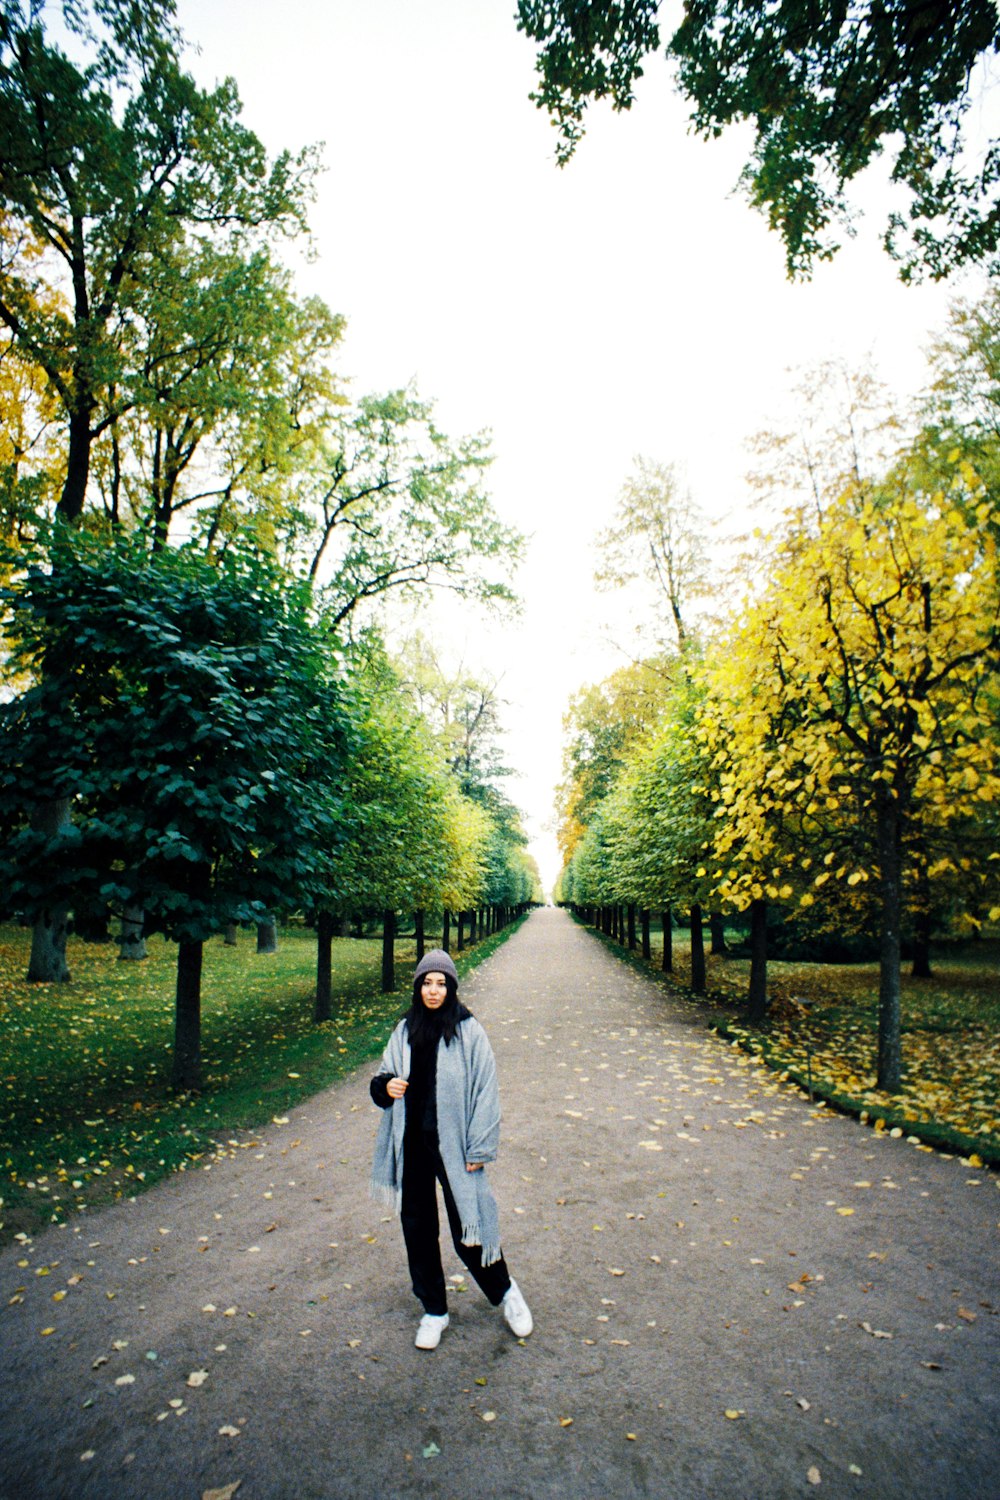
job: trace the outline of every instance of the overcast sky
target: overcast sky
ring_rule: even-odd
[[[855,197],[870,210],[857,237],[807,284],[786,282],[781,242],[734,190],[749,138],[737,130],[710,144],[691,137],[665,61],[651,58],[630,115],[594,108],[586,137],[568,168],[554,166],[555,131],[527,97],[534,83],[534,48],[516,31],[513,0],[184,0],[181,23],[201,52],[190,64],[203,83],[235,76],[249,122],[271,151],[323,140],[326,168],[311,217],[318,256],[299,273],[303,291],[317,292],[349,322],[339,366],[360,394],[416,381],[451,435],[489,427],[495,440],[491,490],[501,516],[533,537],[519,585],[526,606],[521,621],[501,629],[449,616],[447,645],[471,666],[503,674],[508,761],[522,773],[509,790],[521,807],[547,884],[559,871],[550,821],[566,700],[583,683],[598,680],[623,660],[605,640],[609,600],[592,592],[593,536],[608,520],[636,453],[676,464],[706,514],[736,526],[748,503],[746,438],[788,412],[791,371],[821,360],[874,361],[882,378],[903,395],[924,381],[923,350],[956,295],[976,283],[903,288],[878,243],[890,195],[884,176],[873,176]]]

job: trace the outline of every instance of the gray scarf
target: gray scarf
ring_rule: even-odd
[[[482,1246],[482,1265],[498,1262],[501,1256],[498,1209],[484,1169],[468,1173],[466,1163],[487,1163],[495,1161],[499,1142],[500,1110],[495,1059],[486,1032],[471,1015],[459,1024],[450,1046],[442,1039],[438,1042],[436,1069],[436,1102],[440,1154],[462,1226],[462,1244]],[[405,1099],[399,1099],[382,1112],[374,1152],[370,1188],[373,1197],[399,1213],[402,1195]],[[392,1032],[379,1071],[406,1079],[410,1070],[410,1048],[405,1020]]]

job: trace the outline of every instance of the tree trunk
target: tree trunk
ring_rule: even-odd
[[[383,993],[392,993],[395,988],[395,976],[394,949],[396,925],[395,911],[387,910],[383,914],[382,960],[381,987]]]
[[[662,972],[673,972],[672,909],[668,906],[661,911],[661,928],[663,941],[662,960]]]
[[[477,913],[475,907],[469,911],[469,946],[475,946],[477,939]]]
[[[627,944],[629,951],[634,951],[637,945],[636,934],[636,907],[634,903],[629,903],[627,909]]]
[[[33,924],[31,952],[26,977],[28,983],[56,983],[69,982],[70,974],[66,960],[66,948],[68,903],[60,902],[45,909]],[[38,807],[32,815],[31,825],[34,830],[49,836],[56,836],[70,821],[70,802],[68,798],[61,798]]]
[[[417,909],[414,915],[415,938],[416,948],[416,960],[418,964],[425,951],[425,914],[423,909]]]
[[[694,992],[701,994],[705,992],[706,975],[703,926],[701,905],[696,903],[690,908],[691,964],[691,987]]]
[[[201,981],[203,946],[202,942],[180,942],[178,946],[175,1033],[172,1085],[178,1091],[197,1091],[201,1088],[200,1067],[200,1033]]]
[[[442,940],[441,947],[446,952],[450,952],[450,912],[446,907],[443,912],[442,931]]]
[[[362,915],[358,914],[355,918],[355,929],[354,933],[355,939],[360,940],[364,938],[364,921]]]
[[[643,959],[648,962],[651,957],[650,932],[650,913],[648,909],[643,908],[640,914],[641,950]]]
[[[276,952],[278,947],[276,922],[272,917],[265,921],[257,924],[257,943],[256,950],[258,954],[268,954]]]
[[[767,1016],[767,902],[761,899],[751,901],[750,909],[751,931],[751,957],[748,1018],[752,1025],[761,1025]]]
[[[317,949],[317,978],[314,1014],[314,1021],[318,1023],[329,1020],[332,1012],[331,1000],[332,996],[332,942],[335,926],[333,914],[326,910],[319,910],[316,919]]]
[[[70,974],[65,957],[68,909],[64,903],[44,911],[33,925],[31,951],[26,979],[29,983],[69,982]]]
[[[724,932],[724,924],[721,912],[713,911],[709,915],[709,923],[711,939],[710,944],[710,951],[712,955],[724,955],[727,951]]]
[[[462,952],[465,945],[464,931],[465,913],[460,910],[457,914],[457,933],[456,946],[458,952]]]
[[[144,913],[142,907],[126,906],[123,910],[120,924],[119,949],[119,961],[140,961],[147,959],[147,951],[144,933]]]
[[[92,442],[91,421],[91,405],[81,391],[76,408],[70,412],[69,420],[67,465],[63,487],[57,507],[57,514],[62,521],[74,527],[82,515],[88,485],[90,456]],[[86,375],[79,369],[79,360],[74,374],[81,377],[86,390]]]
[[[237,946],[237,940],[238,930],[236,922],[229,922],[224,929],[224,946]]]
[[[877,1087],[887,1093],[896,1093],[900,1090],[902,1073],[901,1036],[900,925],[902,906],[901,885],[900,816],[899,804],[893,790],[881,781],[876,784],[877,832],[881,893],[880,976]]]

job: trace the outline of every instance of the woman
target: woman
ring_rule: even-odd
[[[517,1337],[527,1337],[534,1327],[530,1311],[502,1256],[497,1208],[484,1167],[497,1157],[500,1115],[495,1059],[484,1029],[458,999],[458,974],[450,957],[443,949],[426,953],[415,969],[412,1006],[393,1032],[371,1088],[372,1098],[384,1110],[375,1145],[371,1185],[373,1195],[400,1213],[413,1290],[425,1310],[415,1340],[417,1349],[435,1349],[449,1321],[440,1249],[436,1183],[440,1181],[456,1251],[491,1304],[502,1307],[507,1324]]]

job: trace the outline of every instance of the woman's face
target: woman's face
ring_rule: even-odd
[[[423,978],[420,991],[422,1000],[426,1008],[430,1010],[436,1010],[442,1006],[447,998],[446,977],[442,972],[430,971]]]

